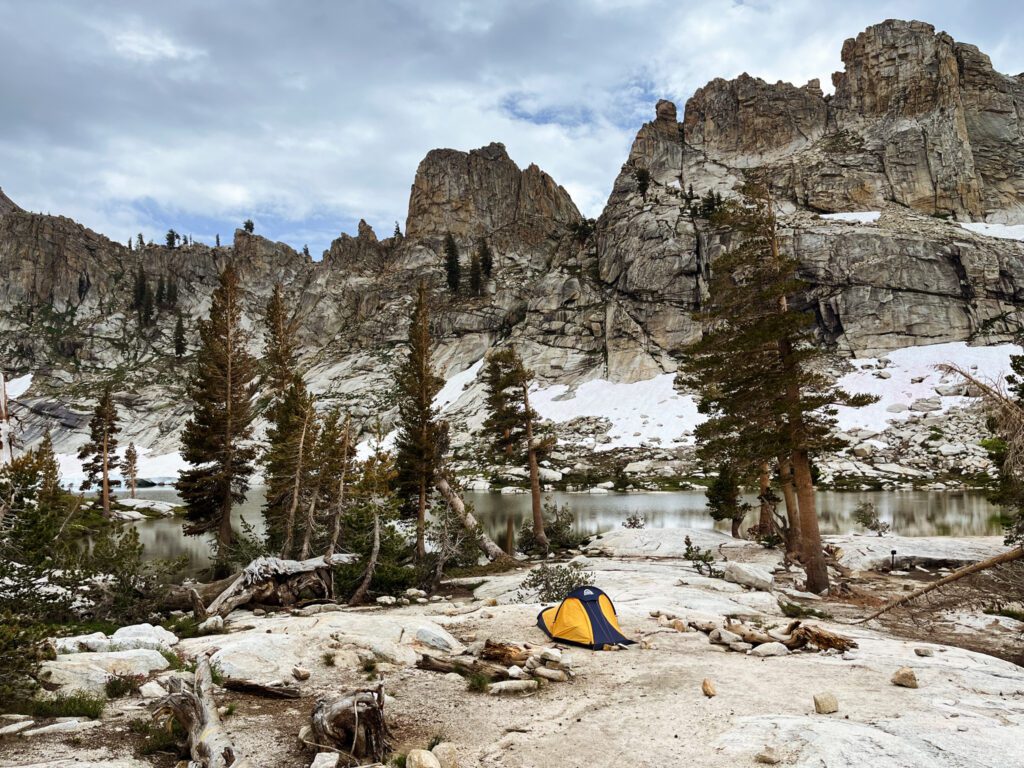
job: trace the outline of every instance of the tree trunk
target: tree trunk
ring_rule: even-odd
[[[380,549],[380,520],[379,513],[374,512],[373,542],[370,556],[363,579],[359,586],[350,599],[348,605],[353,606],[359,605],[364,600],[372,581],[376,567]]]
[[[511,514],[507,517],[506,532],[505,551],[510,557],[514,556],[515,550],[515,523],[513,515]]]
[[[295,517],[302,488],[302,472],[303,468],[305,440],[309,418],[309,411],[307,410],[300,433],[293,484],[292,497],[288,510],[286,521],[285,539],[282,548],[281,559],[288,559],[291,552],[294,536]]]
[[[225,562],[233,540],[233,531],[231,518],[232,502],[231,494],[229,489],[223,500],[222,507],[221,518],[219,522],[218,535],[217,559],[221,563]]]
[[[425,539],[425,520],[427,493],[426,479],[422,474],[419,480],[416,532],[416,557],[417,561],[421,562],[426,558]]]
[[[807,591],[817,594],[827,591],[829,587],[829,578],[823,550],[816,509],[815,496],[809,458],[806,450],[793,450],[792,460],[795,488],[799,506],[801,531],[801,559],[806,573]]]
[[[333,529],[331,538],[326,555],[326,559],[330,559],[339,544],[346,486],[346,475],[348,464],[348,455],[350,444],[350,423],[351,417],[347,415],[345,421],[342,457],[342,466],[339,483],[339,494],[334,514]]]
[[[474,538],[479,548],[490,561],[508,560],[508,557],[483,530],[479,523],[472,514],[467,510],[463,501],[451,487],[443,473],[439,472],[435,484],[438,491],[450,508],[462,522],[463,526]]]
[[[758,526],[762,533],[766,533],[772,530],[773,525],[772,506],[768,498],[770,491],[770,485],[769,466],[767,462],[763,462],[760,468],[759,477],[759,492],[760,506]]]
[[[102,443],[102,465],[101,494],[103,513],[105,517],[110,517],[110,500],[108,444],[108,436],[105,428]]]
[[[793,555],[799,554],[802,541],[799,508],[793,483],[791,460],[783,455],[778,458],[779,466],[780,484],[784,501],[788,523],[786,547],[788,554]]]
[[[731,517],[731,534],[733,538],[739,539],[743,539],[741,528],[744,517]]]
[[[354,691],[334,700],[321,699],[317,702],[311,717],[311,729],[316,746],[336,750],[362,764],[380,764],[390,751],[388,726],[384,715],[385,696],[382,683],[375,689]]]
[[[524,408],[527,447],[531,493],[531,497],[534,537],[537,545],[541,552],[546,555],[550,548],[549,542],[544,529],[544,522],[541,503],[541,491],[539,477],[539,470],[533,431],[533,418],[529,403],[528,388],[525,384],[522,389]]]
[[[308,558],[310,554],[312,533],[315,521],[315,512],[317,499],[319,492],[319,488],[315,487],[312,492],[310,502],[307,509],[306,522],[301,550],[299,559],[304,560]]]
[[[157,704],[156,716],[172,716],[187,731],[192,761],[188,764],[196,768],[253,768],[253,763],[237,751],[222,724],[212,694],[213,685],[209,657],[201,656],[195,674],[193,691],[183,690],[181,678],[173,678],[177,689],[160,700]]]

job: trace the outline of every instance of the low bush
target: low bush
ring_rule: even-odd
[[[553,565],[543,564],[531,571],[521,584],[516,596],[516,602],[554,602],[562,600],[572,589],[592,583],[593,572],[578,563],[570,563],[565,565]]]
[[[105,705],[105,699],[101,696],[79,691],[66,694],[59,693],[51,697],[34,699],[29,702],[26,713],[34,717],[43,718],[72,717],[86,717],[92,719],[98,719],[101,715]]]
[[[105,692],[108,699],[115,699],[138,693],[145,679],[144,675],[118,674],[110,675],[105,684]]]

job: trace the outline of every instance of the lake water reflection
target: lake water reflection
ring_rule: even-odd
[[[1000,533],[996,508],[979,492],[868,491],[862,492],[818,492],[817,497],[822,533],[842,533],[860,530],[850,517],[857,505],[866,501],[874,504],[882,519],[891,523],[893,532],[903,536],[963,535],[994,535]],[[619,527],[628,514],[639,513],[645,517],[648,528],[685,527],[728,531],[728,523],[716,523],[707,516],[703,491],[627,494],[580,494],[552,493],[547,495],[554,503],[569,505],[575,514],[577,531],[590,534]],[[195,571],[209,564],[209,545],[205,538],[183,537],[179,518],[135,522],[148,558],[171,558],[187,554]],[[503,541],[509,516],[518,524],[530,517],[530,498],[528,494],[503,494],[482,492],[466,494],[484,528],[495,540]],[[235,522],[238,527],[243,518],[261,532],[262,490],[254,489],[246,503],[235,509]],[[173,502],[179,500],[172,488],[148,488],[139,490],[139,497]]]

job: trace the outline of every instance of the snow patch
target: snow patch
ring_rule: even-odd
[[[991,237],[1024,241],[1024,225],[993,224],[981,222],[964,222],[959,225],[970,231]]]
[[[881,215],[881,211],[863,211],[859,212],[845,212],[826,214],[819,214],[819,217],[823,219],[867,224],[876,222]]]
[[[30,387],[32,380],[32,374],[27,374],[23,376],[9,380],[6,385],[7,395],[10,398],[17,398],[23,395]]]
[[[674,374],[661,374],[651,379],[630,383],[616,383],[600,379],[587,382],[579,386],[570,398],[566,384],[535,390],[531,395],[531,406],[545,419],[560,423],[583,417],[604,417],[611,421],[610,442],[596,444],[595,450],[648,446],[654,444],[666,447],[673,445],[693,443],[692,433],[694,428],[706,418],[697,411],[696,401],[692,396],[679,394],[674,388]]]
[[[941,405],[941,412],[974,403],[975,399],[958,396],[939,396],[934,387],[944,384],[958,383],[958,377],[941,373],[934,367],[943,363],[953,363],[985,380],[1001,380],[1009,370],[1009,356],[1022,353],[1020,347],[1010,344],[979,347],[968,346],[965,342],[951,342],[932,345],[903,348],[887,353],[888,366],[880,367],[878,358],[855,359],[851,362],[857,370],[839,378],[839,385],[849,392],[877,395],[879,402],[861,408],[837,407],[838,427],[844,431],[864,429],[880,432],[889,427],[891,422],[904,421],[911,412],[892,413],[888,410],[890,406],[899,405],[909,406],[919,399],[937,399]],[[882,369],[891,376],[882,379],[875,375]]]

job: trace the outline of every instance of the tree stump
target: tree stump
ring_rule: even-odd
[[[384,711],[385,697],[382,684],[376,688],[356,690],[334,700],[319,699],[312,713],[311,726],[314,741],[319,748],[329,747],[349,755],[359,761],[383,762],[389,750],[389,732]]]

